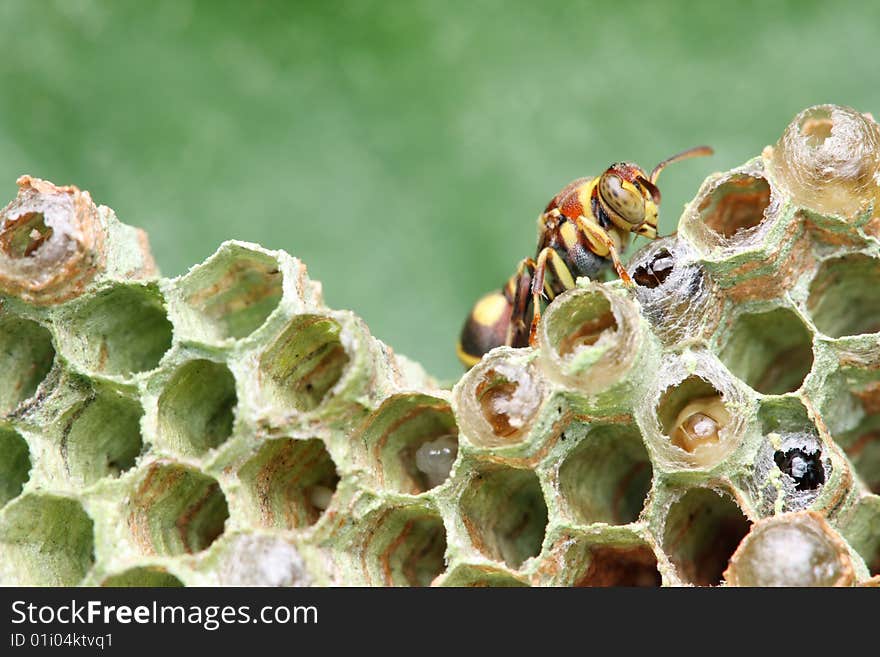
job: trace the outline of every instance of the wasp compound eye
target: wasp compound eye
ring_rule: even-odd
[[[778,468],[796,482],[795,488],[800,491],[809,490],[814,490],[825,483],[825,474],[821,459],[822,455],[820,450],[812,452],[799,448],[795,448],[784,451],[775,451],[774,460]]]
[[[661,249],[654,255],[650,261],[637,267],[633,274],[633,279],[639,286],[651,288],[652,289],[661,286],[672,272],[674,268],[674,259],[667,249]]]
[[[621,177],[611,173],[606,173],[601,176],[599,183],[599,192],[605,204],[615,213],[628,223],[634,225],[640,225],[645,219],[645,208],[644,199],[631,183],[625,183]]]

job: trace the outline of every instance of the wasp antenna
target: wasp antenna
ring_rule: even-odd
[[[710,147],[704,145],[688,149],[670,157],[657,164],[650,175],[650,182],[655,183],[661,172],[665,167],[672,163],[687,159],[694,157],[707,156],[712,155],[715,151]]]

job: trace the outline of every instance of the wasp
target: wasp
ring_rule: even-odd
[[[713,151],[709,146],[699,146],[679,153],[660,162],[649,175],[638,165],[630,162],[615,162],[598,177],[576,179],[552,198],[538,219],[538,240],[535,258],[524,258],[503,287],[482,297],[477,301],[463,326],[457,348],[458,357],[467,369],[475,365],[486,352],[499,345],[521,347],[533,343],[540,319],[542,299],[548,303],[565,290],[573,288],[578,277],[595,278],[611,266],[626,286],[632,288],[634,283],[620,261],[620,254],[626,249],[633,234],[652,239],[657,238],[658,214],[661,197],[656,181],[662,170],[671,163],[694,157],[711,155]]]

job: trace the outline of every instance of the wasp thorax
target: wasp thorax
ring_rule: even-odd
[[[853,566],[843,541],[821,516],[813,512],[800,512],[771,517],[756,523],[737,549],[725,574],[728,584],[736,586],[849,586],[853,580]]]
[[[642,223],[645,219],[645,202],[643,197],[633,184],[626,181],[614,173],[606,172],[600,177],[599,186],[599,193],[605,205],[628,224],[637,225]]]

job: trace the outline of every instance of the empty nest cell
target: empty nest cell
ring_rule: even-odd
[[[67,469],[72,478],[88,486],[106,476],[115,477],[132,467],[143,450],[140,422],[143,412],[139,403],[109,390],[98,390],[92,397],[73,409],[66,419],[62,430],[61,449]]]
[[[737,173],[730,176],[711,190],[700,202],[696,209],[703,224],[721,238],[728,239],[736,237],[760,225],[765,220],[771,199],[771,188],[765,178],[744,173]]]
[[[596,522],[619,525],[635,522],[641,513],[651,487],[653,474],[652,466],[638,429],[633,425],[617,425],[610,424],[591,427],[579,444],[566,458],[559,470],[559,488],[568,507],[577,522],[588,524]]]
[[[880,494],[880,415],[868,416],[854,431],[848,433],[839,440],[857,473],[870,491],[876,494]]]
[[[858,475],[869,489],[876,494],[880,494],[880,381],[875,381],[864,385],[860,385],[850,390],[854,408],[860,411],[856,426],[850,430],[834,435],[834,439],[844,450]]]
[[[0,312],[0,390],[0,416],[12,413],[20,403],[32,397],[50,370],[54,360],[55,352],[49,332],[43,327],[35,322],[8,313]]]
[[[367,419],[360,433],[361,438],[383,486],[402,493],[418,494],[442,484],[448,477],[458,453],[458,430],[454,415],[448,403],[442,399],[420,394],[403,394],[390,397]]]
[[[229,338],[240,339],[248,336],[262,325],[279,304],[282,296],[283,278],[276,259],[268,255],[233,244],[226,244],[205,263],[188,273],[180,282],[179,289],[187,306],[197,315],[200,331],[208,330],[210,339],[223,340]]]
[[[108,576],[101,583],[101,587],[122,587],[175,588],[184,586],[183,582],[160,566],[144,566],[131,568],[120,573]]]
[[[692,488],[676,501],[669,510],[663,532],[663,548],[674,565],[679,576],[684,582],[699,586],[713,586],[720,583],[730,558],[750,528],[750,522],[730,495],[705,488]]]
[[[503,570],[483,565],[460,564],[450,571],[443,581],[443,586],[450,587],[491,588],[520,588],[530,586],[525,582],[512,576]]]
[[[188,362],[178,367],[166,385],[158,401],[158,429],[160,437],[168,446],[182,454],[201,455],[225,442],[232,433],[237,400],[236,383],[233,374],[224,364],[202,359]]]
[[[527,559],[537,556],[541,550],[548,520],[548,512],[539,481],[535,472],[499,466],[486,466],[472,476],[460,502],[461,516],[475,548],[489,558],[504,562],[512,568],[519,568]]]
[[[880,332],[880,260],[864,255],[856,254],[824,261],[810,285],[807,309],[817,329],[827,336],[834,338]]]
[[[441,517],[435,511],[420,507],[397,507],[379,512],[374,528],[369,531],[364,553],[369,570],[379,576],[379,584],[386,586],[405,586],[418,587],[429,586],[445,569],[445,554],[447,546],[446,532]]]
[[[598,283],[590,283],[582,287],[577,287],[562,294],[549,305],[538,328],[539,361],[546,376],[561,384],[591,395],[604,393],[627,372],[644,344],[638,306],[633,300]]]
[[[24,438],[12,429],[0,426],[0,507],[19,495],[30,476],[31,463],[28,445]]]
[[[594,345],[605,335],[610,336],[618,330],[618,324],[611,307],[611,303],[606,295],[598,291],[582,296],[577,304],[571,303],[567,304],[568,313],[551,313],[546,319],[547,324],[546,329],[549,340],[561,358],[571,357],[579,348]]]
[[[218,484],[214,479],[191,468],[168,462],[157,462],[149,466],[141,478],[130,498],[128,523],[138,547],[146,554],[175,555],[198,552],[206,548],[223,533],[229,514],[226,499]]]
[[[625,545],[594,545],[590,547],[585,570],[577,576],[574,586],[579,587],[659,587],[663,583],[656,557],[648,545]]]
[[[62,323],[62,348],[66,356],[88,372],[125,377],[154,369],[172,344],[172,326],[167,317],[163,301],[157,290],[149,286],[118,285],[101,291],[95,295],[72,302]]]
[[[28,494],[17,499],[6,508],[0,526],[0,580],[9,585],[72,586],[80,582],[94,562],[94,537],[93,522],[79,502],[73,499],[51,495]]]
[[[842,531],[850,544],[863,559],[871,576],[880,575],[880,496],[870,495],[863,498],[856,506],[851,515],[844,524]]]
[[[250,460],[243,465],[239,472],[239,477],[244,484],[247,497],[252,508],[256,510],[264,526],[292,529],[308,527],[318,521],[330,504],[339,480],[336,467],[322,441],[318,439],[304,439],[280,438],[267,441]]]
[[[331,390],[341,379],[350,359],[340,338],[341,326],[334,319],[320,315],[304,315],[294,318],[278,338],[269,346],[260,359],[261,382],[272,401],[281,406],[291,406],[301,411],[310,411],[319,406]]]
[[[730,371],[760,393],[770,395],[792,392],[799,389],[813,365],[812,336],[805,324],[794,311],[784,308],[778,308],[767,312],[742,314],[736,319],[730,330],[729,336],[718,357]]]

